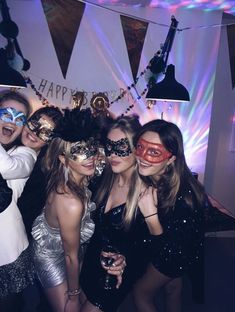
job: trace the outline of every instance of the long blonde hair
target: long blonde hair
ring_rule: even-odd
[[[141,180],[139,177],[136,167],[136,162],[135,167],[130,178],[130,184],[125,207],[125,211],[123,221],[124,228],[128,228],[135,217],[137,209],[137,203],[141,185]],[[140,130],[141,126],[138,116],[133,114],[128,116],[121,116],[114,120],[108,128],[106,133],[108,134],[111,130],[116,129],[120,129],[126,136],[129,142],[132,152],[134,148],[133,141],[134,135]],[[102,179],[100,185],[96,191],[94,195],[94,199],[97,204],[98,205],[102,203],[104,199],[111,190],[116,177],[116,174],[112,172],[111,167],[108,163],[103,173]]]
[[[68,165],[70,153],[65,151],[70,151],[71,143],[64,140],[60,138],[56,138],[51,142],[43,159],[42,164],[42,169],[45,174],[47,182],[47,195],[53,192],[60,194],[64,193],[68,193],[68,189],[74,195],[78,197],[82,200],[86,199],[85,198],[85,192],[83,183],[78,184],[74,179],[72,174],[70,174],[66,177],[65,171]],[[65,158],[65,164],[62,163],[59,158],[60,155],[63,155]]]

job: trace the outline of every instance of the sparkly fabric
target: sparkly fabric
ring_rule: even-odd
[[[38,277],[41,283],[44,288],[53,287],[62,283],[66,279],[65,264],[64,250],[63,249],[59,228],[53,228],[48,225],[43,212],[40,216],[38,216],[34,223],[32,231],[33,241],[33,257]],[[86,210],[81,223],[81,231],[80,242],[81,246],[84,244],[88,242],[94,231],[95,226],[93,222],[90,217],[90,213],[95,209],[95,204],[88,199]],[[84,249],[81,247],[81,251]]]
[[[23,251],[16,261],[6,265],[0,266],[0,299],[10,294],[15,293],[19,293],[29,285],[33,284],[34,279],[35,275],[34,269],[32,261],[30,257],[30,252],[28,247],[27,249]]]
[[[104,312],[115,312],[130,290],[134,282],[143,272],[145,268],[145,257],[141,257],[141,254],[146,254],[141,249],[140,244],[136,249],[138,240],[142,240],[142,237],[145,236],[148,231],[145,223],[142,217],[138,215],[136,220],[128,231],[125,231],[121,225],[123,216],[123,212],[125,208],[125,203],[112,209],[104,214],[105,204],[103,204],[95,211],[95,231],[89,244],[84,260],[80,276],[80,283],[83,290],[89,301]],[[110,290],[106,290],[103,288],[102,279],[105,273],[100,264],[100,253],[103,245],[107,244],[107,243],[115,247],[121,254],[125,255],[127,264],[123,274],[123,280],[119,289]]]
[[[186,273],[191,280],[193,289],[193,296],[196,302],[203,301],[204,263],[204,215],[205,207],[197,207],[196,201],[193,195],[191,195],[194,205],[191,209],[184,199],[184,193],[179,193],[174,207],[165,214],[161,214],[159,210],[159,217],[163,230],[163,234],[159,235],[151,235],[144,241],[148,247],[151,260],[156,269],[162,273],[172,278],[181,276]],[[185,192],[192,194],[190,189],[186,189]],[[209,203],[205,202],[205,206]]]

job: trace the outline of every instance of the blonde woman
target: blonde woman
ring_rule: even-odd
[[[96,229],[88,248],[84,261],[81,274],[81,284],[86,300],[81,309],[82,312],[88,312],[100,310],[105,312],[116,311],[132,286],[134,281],[141,272],[141,267],[139,261],[143,259],[140,248],[136,251],[138,239],[141,239],[146,228],[145,224],[139,215],[135,218],[136,205],[140,188],[140,181],[136,167],[136,161],[133,151],[133,138],[141,126],[136,115],[122,116],[112,122],[107,131],[107,136],[105,144],[105,152],[108,162],[103,175],[102,180],[94,192],[94,199],[97,205],[97,209],[95,219]],[[111,246],[115,255],[115,251],[125,256],[127,264],[122,277],[122,283],[110,289],[104,283],[104,272],[100,262],[100,258],[103,248]],[[135,202],[131,199],[136,198]]]
[[[84,246],[89,240],[94,230],[94,224],[90,217],[90,213],[95,209],[94,203],[90,201],[90,192],[87,187],[87,177],[94,175],[98,146],[94,136],[98,131],[90,110],[84,110],[74,109],[70,111],[67,109],[57,130],[57,138],[52,141],[43,160],[44,166],[44,170],[47,180],[47,199],[42,214],[38,216],[34,222],[32,230],[33,242],[33,255],[36,271],[39,279],[52,307],[53,311],[60,312],[76,312],[80,311],[80,306],[79,295],[81,291],[79,281],[79,274]]]

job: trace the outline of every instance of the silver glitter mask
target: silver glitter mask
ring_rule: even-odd
[[[75,161],[81,162],[93,156],[97,155],[99,145],[97,141],[95,141],[93,137],[92,137],[85,141],[79,141],[71,144],[70,152],[70,156],[69,158]]]

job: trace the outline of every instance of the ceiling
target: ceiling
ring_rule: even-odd
[[[195,8],[202,9],[207,11],[216,10],[221,10],[227,13],[235,15],[235,0],[178,0],[90,0],[86,2],[92,2],[99,5],[114,5],[144,7],[144,6],[153,7],[159,7],[167,9],[174,9],[183,7],[186,8]]]

